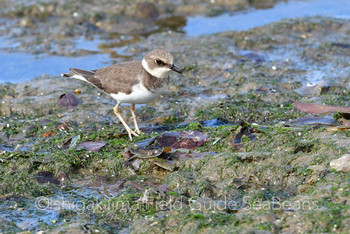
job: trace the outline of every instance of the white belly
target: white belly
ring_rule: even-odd
[[[161,95],[161,90],[155,92],[151,92],[144,87],[141,83],[138,84],[134,85],[132,88],[132,92],[129,94],[122,93],[120,92],[116,94],[112,93],[110,95],[116,100],[121,103],[127,103],[142,104],[150,102],[154,100]]]

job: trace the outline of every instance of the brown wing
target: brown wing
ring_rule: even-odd
[[[128,94],[132,93],[132,87],[140,81],[143,74],[144,70],[142,66],[141,61],[131,61],[133,62],[128,62],[114,65],[96,70],[95,75],[94,73],[94,78],[100,81],[102,85],[102,89],[108,93],[115,93],[122,92]]]
[[[103,90],[108,93],[115,93],[122,92],[128,94],[132,93],[132,87],[136,84],[141,81],[141,78],[145,71],[142,66],[141,61],[134,61],[114,65],[94,70],[86,70],[75,68],[70,69],[72,73],[66,73],[61,75],[69,77],[76,75],[80,75],[86,79],[90,83]]]

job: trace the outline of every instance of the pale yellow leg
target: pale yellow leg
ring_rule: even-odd
[[[135,108],[135,104],[131,104],[130,109],[133,119],[135,128],[135,133],[140,134],[141,132],[138,126],[135,114],[134,112]]]
[[[132,142],[132,136],[130,135],[138,136],[138,134],[137,134],[133,131],[131,129],[124,120],[120,114],[119,115],[118,108],[120,103],[117,103],[115,107],[113,109],[115,114],[119,119],[122,123],[127,131],[129,136],[129,138]]]

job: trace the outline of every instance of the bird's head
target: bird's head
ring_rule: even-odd
[[[156,49],[147,53],[145,57],[143,58],[142,63],[143,68],[150,74],[155,77],[160,78],[164,78],[168,77],[168,72],[170,71],[174,71],[179,73],[182,74],[182,72],[179,68],[174,65],[173,60],[173,56],[167,51],[163,49]]]

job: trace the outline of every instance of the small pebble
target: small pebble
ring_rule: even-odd
[[[74,94],[81,94],[81,90],[79,89],[75,89],[74,92]]]

